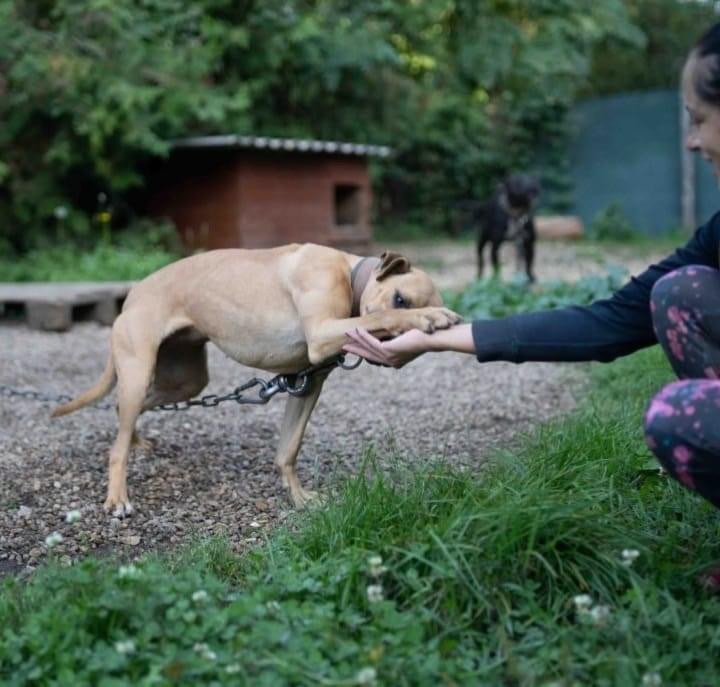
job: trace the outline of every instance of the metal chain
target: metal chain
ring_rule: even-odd
[[[211,408],[227,401],[234,401],[239,404],[267,404],[277,393],[287,393],[291,396],[299,397],[307,394],[311,390],[312,377],[320,372],[338,367],[347,370],[356,369],[361,363],[363,358],[358,358],[354,363],[346,364],[343,354],[321,364],[309,367],[295,374],[280,374],[269,380],[256,377],[236,388],[230,393],[224,395],[210,394],[191,400],[153,406],[149,411],[178,411],[198,407]],[[0,397],[13,398],[20,398],[45,402],[66,403],[74,398],[66,394],[53,394],[32,390],[23,390],[0,384]],[[256,399],[245,397],[242,393],[259,386]],[[93,404],[98,409],[108,410],[116,407],[114,403]]]

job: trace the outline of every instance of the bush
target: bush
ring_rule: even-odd
[[[461,314],[467,319],[500,317],[511,314],[574,305],[587,305],[598,299],[610,297],[627,280],[627,273],[624,268],[618,267],[609,271],[606,275],[587,275],[573,283],[558,281],[542,283],[530,288],[523,278],[508,283],[493,279],[479,280],[472,283],[463,292],[443,294],[445,305]]]
[[[142,220],[135,223],[127,230],[91,241],[74,240],[63,244],[50,245],[33,249],[21,257],[0,256],[0,273],[2,281],[21,282],[119,281],[140,279],[163,266],[181,257],[181,250],[175,229],[167,225]]]
[[[638,236],[639,232],[632,224],[625,214],[620,203],[611,203],[605,210],[598,213],[593,220],[587,232],[587,238],[592,240],[603,241],[618,241],[631,240]]]

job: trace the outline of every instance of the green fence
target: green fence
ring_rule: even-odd
[[[676,91],[652,91],[590,100],[577,105],[571,117],[573,136],[570,152],[574,191],[574,213],[580,215],[587,227],[597,214],[613,203],[618,203],[632,223],[647,234],[659,234],[681,226],[681,166],[680,99]],[[704,222],[720,208],[720,191],[707,163],[695,155],[696,217],[698,223]]]

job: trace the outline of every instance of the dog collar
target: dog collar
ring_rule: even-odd
[[[357,317],[360,313],[360,303],[362,295],[366,287],[373,269],[381,262],[379,258],[375,257],[364,257],[354,266],[351,272],[352,308],[351,313],[351,317]]]

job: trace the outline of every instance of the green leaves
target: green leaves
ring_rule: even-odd
[[[95,0],[79,4],[65,0],[54,3],[51,9],[38,9],[32,17],[3,5],[5,22],[0,22],[0,65],[6,65],[7,97],[0,99],[0,119],[9,124],[0,133],[0,154],[7,165],[8,198],[0,200],[0,217],[5,225],[22,215],[22,230],[51,235],[56,226],[47,203],[36,202],[39,197],[54,196],[90,214],[95,209],[87,197],[94,198],[99,190],[125,191],[143,182],[140,166],[142,159],[167,153],[169,139],[203,127],[237,127],[243,123],[250,104],[247,88],[224,89],[211,81],[226,48],[247,44],[247,32],[230,26],[225,36],[224,23],[205,16],[199,7],[189,9],[180,0],[150,0],[143,2]],[[33,242],[18,230],[15,240],[20,248]],[[39,166],[47,165],[48,175],[37,177]],[[77,184],[79,174],[85,183]]]
[[[625,268],[610,269],[606,275],[587,275],[572,283],[560,281],[545,282],[531,287],[523,280],[518,280],[508,283],[493,279],[478,280],[469,285],[464,291],[456,294],[444,294],[444,300],[448,307],[460,313],[467,319],[486,318],[494,318],[516,313],[575,305],[586,305],[596,300],[609,297],[628,280]]]
[[[170,139],[196,134],[243,133],[352,140],[390,144],[398,155],[374,166],[380,220],[418,221],[436,231],[451,226],[453,204],[460,199],[485,197],[504,173],[520,169],[564,176],[545,185],[544,205],[560,209],[567,201],[564,116],[587,76],[594,46],[603,41],[639,44],[642,36],[629,20],[622,0],[492,0],[426,0],[408,3],[387,0],[254,2],[230,0],[126,0],[52,1],[0,0],[0,185],[0,223],[16,251],[25,252],[43,238],[66,240],[73,235],[67,222],[62,235],[51,211],[60,204],[88,217],[96,211],[94,199],[101,190],[127,207],[143,181],[148,158],[166,155]]]

